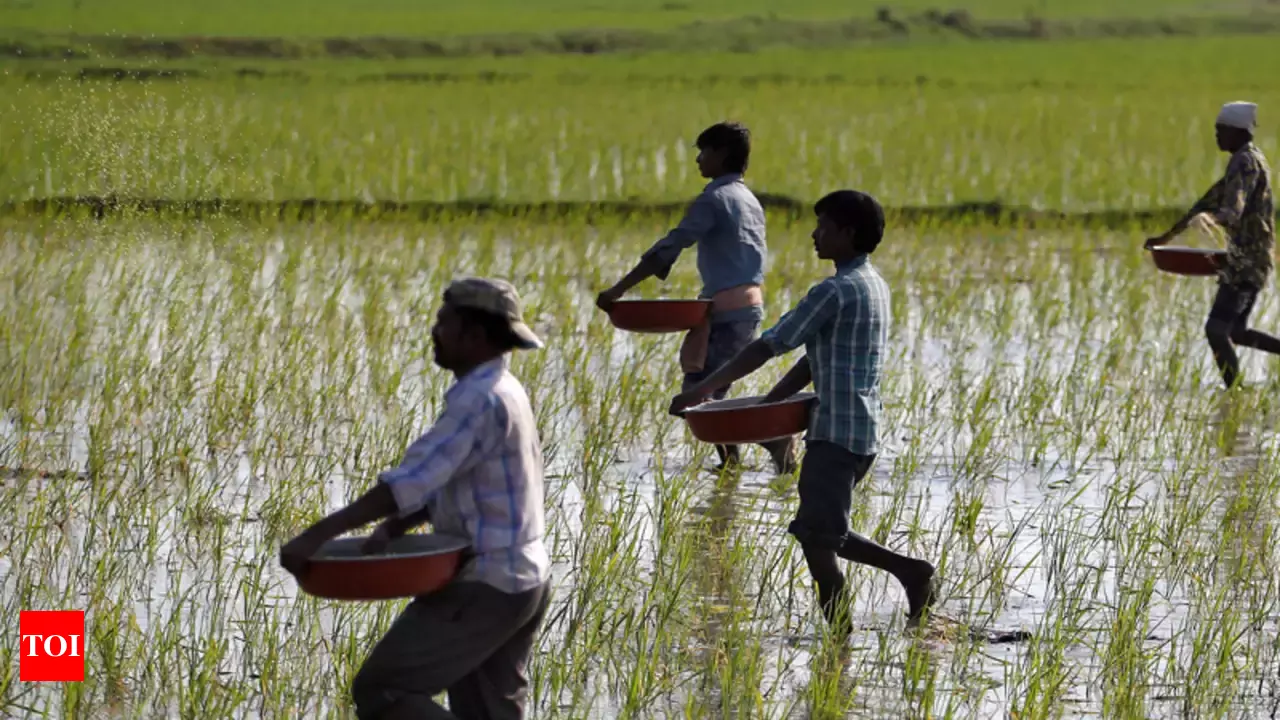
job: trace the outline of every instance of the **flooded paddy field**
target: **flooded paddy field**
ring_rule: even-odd
[[[546,350],[515,356],[512,368],[532,395],[546,458],[555,598],[533,660],[531,715],[538,718],[1137,717],[1269,717],[1280,706],[1276,529],[1275,359],[1243,349],[1246,388],[1224,392],[1202,335],[1213,280],[1159,274],[1133,232],[893,225],[872,259],[893,290],[883,453],[854,496],[854,528],[891,548],[930,559],[941,570],[941,603],[926,629],[907,632],[902,590],[883,573],[847,566],[856,629],[843,654],[827,639],[800,552],[785,530],[797,504],[794,476],[776,476],[758,447],[739,476],[713,473],[715,454],[665,411],[679,384],[676,337],[616,332],[592,304],[597,291],[627,269],[669,221],[565,219],[542,223],[472,217],[428,224],[10,220],[0,223],[0,505],[0,607],[13,619],[22,608],[86,608],[88,669],[83,685],[17,683],[16,621],[0,627],[0,715],[66,717],[351,717],[346,693],[357,666],[402,604],[327,602],[303,595],[276,559],[281,542],[362,492],[432,420],[452,379],[429,361],[429,331],[444,285],[458,273],[502,276],[517,284]],[[813,256],[809,221],[771,218],[766,326],[830,270]],[[642,286],[644,296],[691,296],[699,286],[692,262],[681,262],[668,283]],[[742,396],[766,389],[790,364],[781,358],[732,391]],[[1258,328],[1280,328],[1275,295],[1264,292],[1253,317]]]

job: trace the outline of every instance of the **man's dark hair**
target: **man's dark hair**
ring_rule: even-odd
[[[730,172],[744,173],[748,166],[751,147],[750,132],[744,125],[734,122],[724,122],[713,125],[702,132],[698,137],[695,144],[698,149],[728,150],[725,159],[725,169]]]
[[[482,329],[489,341],[503,352],[511,351],[517,347],[519,341],[511,330],[507,319],[499,315],[467,306],[453,305],[453,308],[465,325],[478,326]]]
[[[816,216],[825,216],[839,227],[852,229],[854,233],[854,245],[856,250],[870,254],[876,249],[883,237],[885,226],[884,212],[879,203],[871,195],[853,190],[839,190],[826,195],[815,204],[814,211]]]

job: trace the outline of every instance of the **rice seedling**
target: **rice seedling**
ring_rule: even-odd
[[[1212,282],[1159,274],[1141,248],[1148,213],[1187,203],[1219,174],[1224,158],[1212,148],[1211,112],[1235,93],[1278,107],[1270,37],[1129,42],[926,44],[748,55],[668,53],[630,59],[465,58],[415,64],[278,62],[304,79],[228,80],[228,66],[198,65],[203,77],[171,83],[71,81],[21,77],[19,60],[0,68],[0,504],[0,605],[5,609],[86,608],[88,669],[83,685],[19,683],[14,623],[0,627],[0,716],[351,717],[348,689],[358,666],[401,603],[336,604],[304,595],[274,561],[280,542],[365,489],[433,418],[451,381],[428,358],[430,318],[453,274],[500,275],[516,284],[547,350],[515,357],[513,369],[530,391],[546,458],[555,595],[532,665],[531,714],[537,718],[914,717],[988,718],[1265,716],[1279,707],[1277,677],[1275,359],[1244,350],[1245,389],[1224,393],[1202,334]],[[866,187],[894,209],[931,206],[933,213],[892,212],[889,237],[873,259],[893,289],[884,451],[854,496],[853,526],[892,549],[936,559],[943,583],[939,617],[920,633],[905,631],[900,587],[879,574],[848,570],[855,634],[842,649],[827,635],[798,547],[784,531],[797,505],[793,477],[774,477],[757,449],[737,476],[706,472],[713,455],[665,411],[679,384],[675,337],[619,333],[591,304],[606,279],[625,271],[674,218],[655,203],[684,201],[696,186],[690,134],[728,115],[753,128],[752,188],[808,201],[834,186]],[[38,204],[51,198],[86,195],[277,204],[292,200],[334,201],[338,211],[314,222],[108,210],[102,219]],[[769,213],[768,324],[828,270],[812,256],[808,209]],[[1078,213],[1116,211],[1101,222],[1029,227],[972,208],[950,216],[941,210],[972,200]],[[439,203],[425,223],[375,215],[359,202]],[[700,284],[688,260],[644,295],[692,296]],[[470,75],[470,80],[401,85],[386,74],[407,69]],[[764,392],[787,366],[777,361],[734,391]],[[1276,297],[1264,291],[1253,322],[1280,326]],[[1275,158],[1273,128],[1257,140]]]
[[[290,79],[236,80],[219,77],[164,83],[0,80],[0,134],[6,148],[0,195],[10,201],[81,195],[279,201],[299,199],[422,202],[565,203],[683,201],[697,184],[691,140],[699,128],[730,116],[753,130],[752,184],[757,191],[805,199],[839,186],[871,187],[888,206],[937,207],[990,202],[1065,212],[1150,211],[1183,206],[1207,188],[1226,160],[1213,146],[1212,117],[1225,96],[1249,96],[1266,108],[1280,103],[1270,79],[1279,69],[1264,37],[1192,41],[1086,42],[1044,47],[1035,43],[882,47],[821,53],[782,51],[740,60],[732,56],[675,54],[634,63],[608,58],[589,66],[553,60],[501,59],[446,61],[422,68],[433,71],[518,73],[511,82],[400,83],[372,69],[372,81],[324,72],[308,83]],[[1258,143],[1270,157],[1277,153],[1275,129],[1260,128]],[[1118,77],[1108,69],[1119,64],[1131,71]]]
[[[678,386],[670,337],[623,335],[590,309],[597,273],[619,273],[663,226],[662,220],[563,220],[550,225],[463,216],[437,225],[184,223],[155,219],[5,221],[3,231],[1,495],[14,520],[0,529],[4,608],[85,606],[90,623],[88,680],[73,688],[28,685],[7,676],[0,689],[5,715],[214,713],[219,716],[346,716],[349,679],[398,604],[335,604],[303,596],[272,561],[277,544],[317,515],[359,493],[433,415],[446,380],[425,358],[430,313],[454,269],[500,274],[518,281],[550,350],[514,361],[534,399],[549,461],[550,543],[556,557],[556,599],[535,659],[533,711],[537,717],[837,716],[856,711],[917,717],[1060,716],[1063,711],[1152,716],[1262,711],[1271,701],[1275,591],[1269,517],[1275,490],[1269,360],[1244,356],[1255,389],[1222,395],[1198,329],[1212,289],[1202,281],[1157,275],[1130,234],[896,228],[876,260],[895,290],[894,354],[887,377],[888,449],[855,497],[855,525],[891,547],[939,558],[946,587],[938,627],[921,638],[903,633],[899,590],[881,577],[850,570],[856,631],[842,659],[827,642],[800,557],[783,529],[797,501],[789,481],[771,478],[761,456],[740,477],[707,475],[708,449],[693,443],[663,402]],[[780,281],[769,288],[771,320],[822,270],[808,254],[807,224],[774,218],[770,227]],[[691,267],[680,266],[663,293],[688,295],[698,286]],[[988,644],[981,634],[1018,629],[1031,633],[1026,643]],[[936,251],[1004,235],[983,254]],[[739,393],[762,391],[782,367],[746,382]],[[1275,302],[1265,295],[1257,323],[1276,319]],[[15,648],[12,625],[0,645]]]

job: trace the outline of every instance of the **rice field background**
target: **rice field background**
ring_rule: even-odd
[[[533,399],[548,463],[548,520],[557,594],[533,662],[532,718],[1263,718],[1280,711],[1276,529],[1276,359],[1242,350],[1247,388],[1225,394],[1202,336],[1213,281],[1158,274],[1141,246],[1220,175],[1226,157],[1213,149],[1212,119],[1222,101],[1251,99],[1262,109],[1258,143],[1273,162],[1280,152],[1275,36],[871,43],[730,53],[691,48],[631,55],[356,59],[4,57],[0,70],[0,380],[0,605],[11,619],[22,609],[86,608],[89,662],[85,684],[19,683],[16,621],[0,624],[0,717],[352,717],[346,691],[358,665],[400,604],[337,604],[303,596],[275,560],[279,543],[362,491],[431,420],[451,379],[428,358],[430,322],[445,284],[458,273],[500,276],[515,282],[548,349],[513,360]],[[617,333],[593,306],[595,294],[625,272],[700,187],[691,141],[706,124],[731,117],[754,129],[750,185],[770,200],[768,323],[829,271],[812,256],[810,203],[846,185],[872,192],[890,208],[890,233],[873,260],[894,290],[884,453],[854,498],[854,527],[895,549],[935,561],[943,577],[941,614],[922,636],[905,633],[901,591],[878,573],[850,568],[857,626],[844,662],[824,633],[802,559],[784,530],[796,505],[793,476],[776,477],[758,448],[740,477],[709,473],[715,457],[664,410],[679,384],[675,338]],[[213,15],[194,6],[133,3],[0,7],[0,29],[77,22],[87,32],[177,32],[182,12],[210,32],[373,31],[383,10],[425,23],[444,6],[375,3],[362,13],[333,0],[293,26],[280,10]],[[562,29],[587,12],[631,13],[609,4],[517,11],[493,2],[456,13]],[[641,285],[644,296],[691,296],[699,286],[690,254],[666,282]],[[304,200],[331,203],[317,219],[272,219],[270,208]],[[1280,330],[1280,308],[1269,286],[1253,316],[1259,328]],[[970,203],[1062,214],[1051,223],[990,214]],[[763,391],[788,365],[779,359],[736,393]],[[642,3],[634,13],[737,13],[717,4],[666,11]],[[847,10],[813,2],[794,11],[836,17]],[[1131,7],[1151,19],[1175,9],[1150,3]],[[379,218],[377,202],[399,202],[406,212]],[[149,201],[168,201],[176,213],[139,211]],[[974,11],[1019,14],[996,1]]]
[[[216,72],[186,80],[94,82],[61,76],[29,79],[14,72],[2,84],[0,190],[7,199],[109,194],[174,198],[337,199],[451,202],[471,198],[502,202],[643,200],[681,201],[699,188],[691,141],[702,128],[727,116],[753,128],[752,186],[760,192],[810,199],[841,183],[871,188],[889,206],[927,206],[999,201],[1013,205],[1069,211],[1166,208],[1192,201],[1220,174],[1225,159],[1212,144],[1212,122],[1222,98],[1251,97],[1264,109],[1280,103],[1280,55],[1267,37],[1199,40],[1096,41],[1056,44],[994,43],[813,52],[781,50],[757,56],[663,54],[640,59],[467,59],[397,68],[387,64],[302,64],[315,75],[304,79],[227,77]],[[1263,126],[1257,142],[1271,156],[1277,151],[1277,126]]]
[[[441,35],[596,28],[668,28],[688,23],[713,21],[746,16],[779,17],[827,20],[872,14],[884,7],[903,13],[964,10],[977,16],[1004,19],[1035,15],[1051,18],[1239,15],[1270,8],[1267,0],[1248,0],[1241,2],[1182,0],[1131,0],[1122,4],[1096,0],[980,0],[956,6],[922,0],[874,1],[793,0],[784,6],[762,0],[546,0],[535,4],[513,0],[472,0],[464,4],[437,0],[374,0],[356,5],[348,0],[282,1],[265,6],[250,0],[226,0],[215,5],[188,0],[158,3],[153,0],[8,0],[0,6],[0,30],[9,28],[28,31],[53,32],[236,36],[295,35]]]

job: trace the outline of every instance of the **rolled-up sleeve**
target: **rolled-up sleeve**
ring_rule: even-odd
[[[469,468],[476,460],[478,450],[487,429],[486,424],[492,420],[492,406],[487,397],[462,397],[447,406],[445,411],[427,432],[410,445],[398,466],[380,473],[379,480],[387,484],[393,493],[401,518],[422,509],[454,475]]]
[[[812,339],[835,315],[840,301],[836,289],[828,282],[822,282],[812,288],[794,309],[783,315],[777,324],[762,334],[761,338],[775,355],[791,351]]]
[[[1252,157],[1243,153],[1232,158],[1228,166],[1223,182],[1214,215],[1221,224],[1233,230],[1238,229],[1248,200],[1258,181],[1260,170]]]
[[[717,201],[712,193],[704,192],[695,199],[678,225],[643,254],[643,259],[655,258],[663,264],[663,269],[656,275],[661,279],[665,279],[681,253],[698,242],[714,228],[716,220]]]

